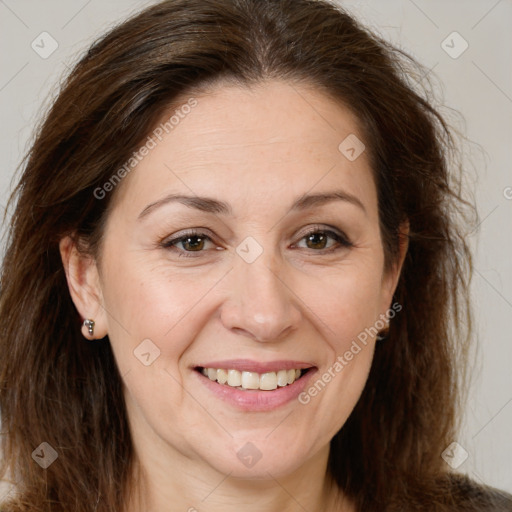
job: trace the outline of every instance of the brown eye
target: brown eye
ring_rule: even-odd
[[[329,237],[324,234],[325,233],[319,232],[315,232],[305,237],[307,240],[306,244],[310,243],[307,248],[320,249],[325,249],[327,242],[327,241]]]
[[[331,252],[342,248],[351,247],[353,244],[349,241],[347,237],[330,230],[314,229],[316,230],[311,231],[302,237],[301,241],[305,239],[306,248],[319,252],[320,251]],[[333,244],[327,246],[329,238],[333,240],[339,245]]]
[[[182,246],[185,250],[189,251],[201,251],[204,247],[204,243],[207,237],[195,236],[190,236],[180,239],[179,243],[183,244]]]
[[[173,250],[178,252],[178,256],[193,257],[186,253],[199,253],[204,252],[206,242],[211,242],[211,238],[204,233],[198,232],[189,232],[181,236],[168,240],[164,241],[161,245],[163,248]]]

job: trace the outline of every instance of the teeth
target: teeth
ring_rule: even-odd
[[[276,372],[269,372],[261,375],[260,380],[260,389],[265,390],[273,390],[277,388],[277,376]]]
[[[241,372],[240,372],[236,370],[228,370],[228,378],[227,383],[228,385],[233,387],[237,387],[241,386],[242,382],[241,381]]]
[[[254,372],[249,372],[243,371],[241,377],[241,386],[246,389],[259,389],[260,385],[260,378],[258,374]]]
[[[219,382],[221,384],[225,384],[228,380],[228,373],[227,371],[222,369],[218,369],[217,372],[217,382]]]
[[[217,381],[219,384],[223,384],[240,389],[251,390],[272,390],[292,384],[301,376],[301,369],[280,370],[277,372],[269,372],[261,374],[254,372],[243,371],[243,372],[233,369],[202,368],[201,373],[213,381]]]
[[[285,370],[281,370],[277,372],[277,385],[281,387],[283,387],[287,385],[288,384],[287,371]]]

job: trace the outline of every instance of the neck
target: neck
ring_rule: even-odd
[[[295,512],[300,509],[312,512],[354,512],[353,505],[339,490],[327,471],[327,463],[329,451],[328,445],[296,470],[287,475],[276,478],[268,474],[268,477],[259,479],[242,479],[222,474],[203,462],[191,459],[171,449],[172,456],[164,456],[164,451],[137,450],[132,481],[131,498],[125,512],[202,512],[206,510],[210,512],[262,512]]]

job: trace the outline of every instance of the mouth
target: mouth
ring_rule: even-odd
[[[308,372],[313,370],[313,367],[305,368],[279,369],[281,370],[260,373],[253,371],[242,371],[235,369],[229,368],[196,367],[195,370],[210,380],[219,384],[243,391],[252,391],[256,390],[263,391],[273,391],[279,388],[290,386],[305,376]]]
[[[227,361],[206,362],[202,365],[193,367],[193,373],[209,394],[236,409],[248,412],[267,412],[293,402],[307,386],[313,375],[317,372],[318,368],[310,364],[294,361],[278,361],[270,363],[259,363],[248,360],[233,360]]]

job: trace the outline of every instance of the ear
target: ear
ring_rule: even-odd
[[[383,289],[385,297],[385,309],[387,310],[391,305],[391,301],[397,287],[404,261],[407,253],[409,242],[410,225],[408,219],[400,224],[399,229],[399,253],[397,258],[391,269],[383,275]]]
[[[93,257],[85,254],[78,249],[77,243],[70,235],[61,240],[59,246],[61,257],[63,264],[71,297],[75,305],[83,320],[90,319],[94,321],[94,334],[90,335],[87,330],[82,324],[82,334],[88,339],[101,339],[107,335],[107,320],[103,303],[103,298],[100,279],[96,261]]]

